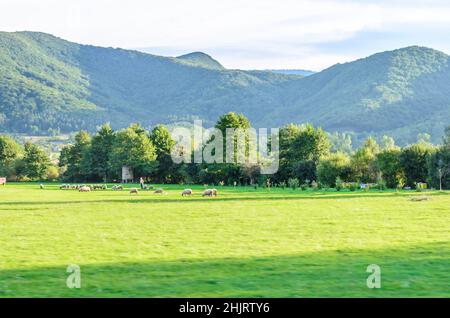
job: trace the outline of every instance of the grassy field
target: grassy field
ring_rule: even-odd
[[[43,191],[35,184],[10,184],[0,188],[0,297],[211,297],[450,297],[450,193],[426,192],[430,200],[419,202],[411,201],[411,196],[424,195],[414,192],[319,192],[282,189],[220,188],[218,198],[202,198],[198,186],[193,197],[181,198],[181,186],[165,186],[166,196],[146,192],[133,197],[127,192],[100,191],[83,194],[73,190],[59,190],[56,185],[47,185]],[[382,289],[368,289],[366,268],[370,263],[381,266]],[[66,288],[67,267],[70,263],[81,266],[81,289]]]

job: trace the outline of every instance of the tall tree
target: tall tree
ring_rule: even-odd
[[[242,114],[237,114],[233,112],[230,112],[221,116],[220,116],[215,126],[215,128],[220,129],[225,137],[226,128],[250,128],[251,126],[250,122],[247,117]]]
[[[0,162],[5,162],[12,161],[17,158],[22,154],[22,149],[21,147],[15,140],[8,136],[4,135],[0,135]]]
[[[380,145],[381,150],[389,150],[395,148],[396,148],[395,143],[395,139],[389,136],[385,135],[381,138]]]
[[[172,138],[170,133],[166,126],[162,125],[158,125],[151,131],[150,139],[155,147],[156,159],[158,162],[158,168],[153,172],[152,178],[159,182],[165,183],[168,182],[176,183],[181,181],[182,177],[179,170],[180,165],[175,165],[171,157],[171,152],[174,146],[175,146],[175,142]]]
[[[42,180],[46,178],[48,170],[51,164],[48,154],[40,147],[29,142],[26,142],[24,146],[23,168],[23,172],[26,176],[32,180]]]
[[[334,152],[342,152],[350,155],[353,152],[352,137],[351,135],[347,133],[342,133],[336,132],[334,133],[329,135],[330,142],[332,146],[331,149]]]
[[[162,125],[158,125],[151,131],[150,139],[155,147],[155,151],[158,158],[165,155],[170,155],[172,150],[175,145],[175,141],[173,140],[169,131],[166,126]]]
[[[87,160],[89,161],[90,169],[91,173],[96,180],[102,180],[105,182],[111,179],[110,156],[112,146],[114,141],[115,135],[114,131],[109,124],[103,124],[97,132],[92,138],[89,154]]]
[[[8,136],[4,135],[0,135],[0,176],[5,177],[9,177],[15,174],[15,161],[21,157],[23,153],[23,149],[15,140]]]
[[[376,166],[380,171],[383,178],[386,182],[387,187],[394,188],[403,183],[404,179],[404,174],[402,168],[400,164],[400,159],[401,149],[397,147],[393,147],[389,148],[386,148],[382,151],[376,155]]]
[[[223,153],[225,157],[227,154],[227,147],[226,143],[227,139],[227,129],[247,129],[251,128],[251,124],[247,117],[242,114],[238,114],[231,112],[224,115],[220,116],[214,128],[221,130],[223,137]],[[234,162],[238,161],[237,160],[238,146],[238,135],[233,140],[234,157]],[[245,147],[244,152],[247,157],[248,154],[249,140],[249,136],[245,134]],[[224,157],[224,162],[226,161]]]
[[[450,126],[448,126],[445,131],[442,144],[429,158],[428,165],[428,179],[431,185],[441,190],[450,188]]]
[[[377,180],[377,176],[378,170],[375,163],[376,156],[379,152],[379,147],[375,140],[371,137],[367,138],[362,147],[358,149],[354,155],[352,156],[351,163],[355,179],[364,182],[374,182]]]
[[[243,129],[245,130],[251,128],[251,124],[247,117],[242,114],[237,114],[233,112],[230,112],[219,117],[217,122],[215,128],[221,131],[223,136],[223,163],[215,163],[203,164],[201,169],[199,172],[199,179],[204,183],[213,183],[226,182],[227,184],[244,183],[244,179],[248,177],[242,172],[242,168],[246,164],[238,161],[238,153],[241,152],[248,159],[249,150],[249,135],[245,134],[242,136],[244,141],[244,149],[238,149],[238,134],[235,135],[232,141],[232,145],[229,145],[228,149],[233,149],[231,154],[227,152],[227,129]],[[233,162],[227,162],[227,155],[230,156]],[[215,141],[211,138],[208,143]]]
[[[116,173],[118,173],[123,165],[127,166],[133,169],[135,178],[148,176],[152,174],[157,166],[156,157],[157,159],[155,148],[144,128],[137,124],[133,124],[128,128],[117,132],[116,136],[113,143],[111,155],[111,164]]]
[[[318,180],[323,184],[333,187],[335,187],[336,183],[336,179],[339,178],[344,181],[350,181],[349,179],[351,171],[350,164],[350,160],[349,156],[341,152],[336,152],[338,153],[333,153],[320,160],[317,168],[317,172]]]
[[[420,142],[409,146],[403,149],[400,155],[400,164],[405,174],[406,182],[407,185],[412,187],[415,183],[420,182],[426,182],[428,174],[427,163],[431,154],[434,153],[435,150],[431,144],[424,142]]]
[[[303,182],[307,179],[311,181],[317,179],[316,174],[316,167],[320,159],[329,154],[331,145],[329,141],[328,136],[320,127],[316,129],[310,124],[298,126],[291,124],[280,130],[280,168],[277,177],[278,181],[284,181],[291,177],[300,178]]]
[[[328,138],[327,134],[320,128],[315,129],[310,123],[306,125],[302,126],[298,135],[294,140],[290,148],[290,156],[292,159],[303,160],[308,160],[312,161],[317,164],[320,158],[324,157],[329,153],[331,145]]]
[[[87,176],[86,165],[83,161],[90,148],[91,139],[89,133],[85,131],[79,131],[75,136],[75,141],[73,145],[68,145],[62,149],[59,163],[60,167],[64,167],[67,169],[64,173],[64,179],[74,182],[79,182],[86,181]]]

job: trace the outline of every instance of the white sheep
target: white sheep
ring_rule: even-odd
[[[212,189],[209,189],[204,191],[202,196],[204,197],[206,196],[211,197],[215,194],[214,193]]]
[[[189,196],[193,194],[193,190],[191,189],[185,189],[182,193],[183,198],[185,196]]]
[[[90,192],[91,190],[92,189],[88,186],[83,186],[79,188],[79,192]]]

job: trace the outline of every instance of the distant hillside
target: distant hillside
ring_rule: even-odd
[[[197,52],[175,58],[152,55],[128,50],[79,45],[43,33],[25,32],[10,33],[0,32],[0,131],[36,134],[74,131],[82,128],[92,130],[100,123],[108,121],[116,128],[127,126],[130,122],[141,121],[145,126],[201,118],[209,126],[223,113],[233,111],[245,113],[256,127],[275,127],[291,122],[311,122],[330,130],[355,132],[358,136],[391,134],[403,143],[415,140],[417,133],[429,132],[437,142],[450,119],[450,82],[449,57],[443,53],[427,48],[413,47],[382,53],[350,63],[339,65],[306,77],[269,71],[251,71],[227,70],[218,62],[206,54]]]
[[[319,73],[289,83],[285,93],[289,98],[284,107],[268,115],[266,122],[272,121],[277,118],[276,122],[282,122],[287,118],[297,121],[308,121],[319,123],[326,129],[333,131],[352,131],[358,133],[379,135],[385,133],[395,136],[403,143],[414,141],[418,133],[425,132],[430,133],[437,142],[443,132],[444,127],[450,124],[450,79],[449,56],[436,50],[420,47],[409,47],[393,51],[380,53],[354,62],[336,65]]]
[[[93,129],[101,122],[109,121],[116,127],[123,127],[134,121],[140,121],[146,125],[201,117],[211,124],[223,113],[229,111],[240,111],[256,113],[260,107],[268,108],[275,103],[277,86],[290,79],[282,75],[260,72],[230,71],[211,66],[211,60],[206,59],[209,65],[205,67],[205,59],[197,58],[199,54],[175,58],[164,57],[126,50],[80,45],[62,40],[47,34],[30,32],[0,33],[0,117],[4,131],[35,133],[45,133],[49,128],[67,132],[82,128]]]
[[[296,69],[269,69],[265,71],[267,71],[278,74],[295,75],[297,75],[304,76],[304,77],[312,75],[316,73],[316,72],[308,70]]]

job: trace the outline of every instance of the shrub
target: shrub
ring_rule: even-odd
[[[299,186],[300,183],[298,179],[296,178],[291,178],[288,180],[288,184],[291,189],[292,187],[292,190],[296,190]]]
[[[52,181],[54,181],[59,178],[59,171],[57,167],[53,165],[52,165],[47,168],[47,180]]]
[[[305,180],[305,181],[301,186],[301,190],[304,191],[308,189],[310,182],[309,180]]]
[[[335,183],[335,187],[337,191],[341,191],[343,189],[343,185],[342,181],[340,177],[337,177]]]
[[[415,188],[416,186],[416,190],[417,192],[421,192],[426,189],[427,189],[427,184],[425,183],[416,183]]]
[[[383,178],[379,177],[377,181],[377,186],[376,186],[378,190],[383,191],[387,189],[386,181]]]
[[[319,181],[325,183],[331,187],[335,187],[335,182],[337,177],[340,177],[342,179],[347,179],[350,169],[351,171],[350,162],[350,158],[345,153],[340,152],[330,154],[319,161],[317,168],[317,176]]]
[[[284,190],[286,187],[286,182],[285,181],[281,181],[279,184],[279,188],[280,187]]]
[[[397,175],[397,179],[396,177],[397,183],[397,187],[396,185],[397,191],[403,190],[402,189],[404,188],[405,184],[404,178],[400,175]]]
[[[358,188],[358,187],[357,183],[350,183],[348,187],[348,189],[352,192],[356,191]]]

